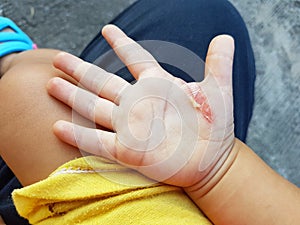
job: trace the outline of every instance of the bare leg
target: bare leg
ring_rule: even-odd
[[[5,224],[1,216],[0,217],[0,225],[5,225]]]
[[[52,126],[54,122],[60,119],[71,120],[71,109],[62,104],[48,95],[45,86],[49,79],[54,76],[60,76],[70,80],[70,78],[54,69],[52,65],[52,58],[59,52],[54,50],[35,50],[21,53],[14,57],[5,69],[5,73],[0,80],[0,152],[1,156],[12,170],[23,185],[28,185],[45,178],[60,165],[81,155],[78,150],[58,140],[52,132]]]

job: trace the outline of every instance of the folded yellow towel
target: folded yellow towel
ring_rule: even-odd
[[[99,157],[89,156],[74,160],[65,164],[52,173],[47,179],[26,187],[14,191],[12,195],[16,207],[19,214],[23,217],[27,218],[31,224],[49,225],[58,224],[66,225],[83,224],[89,225],[94,224],[120,224],[124,225],[131,224],[145,224],[149,225],[156,224],[165,225],[170,224],[207,225],[211,224],[180,188],[159,183],[155,183],[136,172],[122,166]]]

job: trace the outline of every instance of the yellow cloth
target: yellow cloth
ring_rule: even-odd
[[[88,225],[93,224],[117,224],[128,225],[126,224],[149,225],[155,224],[164,225],[170,224],[205,225],[211,225],[211,223],[206,219],[192,202],[183,192],[180,188],[159,183],[155,183],[134,171],[99,157],[90,156],[74,160],[61,166],[46,179],[32,185],[14,191],[12,195],[16,207],[19,214],[28,219],[31,224],[47,225],[60,224],[65,225],[84,224]]]

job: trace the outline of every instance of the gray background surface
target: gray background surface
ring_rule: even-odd
[[[272,167],[282,175],[300,187],[300,167],[299,163],[300,155],[300,66],[300,0],[230,0],[242,14],[248,27],[255,54],[257,70],[256,91],[256,100],[253,118],[249,130],[247,143]],[[134,0],[82,0],[78,1],[70,0],[0,0],[0,14],[15,20],[20,27],[31,36],[40,47],[48,47],[61,49],[78,55],[103,25],[107,23],[127,6],[134,2]]]

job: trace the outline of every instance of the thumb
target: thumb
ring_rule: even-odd
[[[209,76],[213,76],[220,88],[223,88],[231,90],[232,88],[232,69],[233,65],[234,47],[234,40],[231,36],[227,35],[219,35],[212,40],[209,46],[208,51],[206,58],[205,75],[205,79]]]
[[[234,49],[234,41],[232,37],[228,35],[219,35],[212,40],[209,47],[206,59],[205,70],[205,80],[199,83],[195,82],[184,85],[184,89],[188,95],[192,97],[192,101],[195,107],[199,108],[206,120],[210,123],[212,122],[212,111],[211,107],[207,98],[209,96],[217,96],[216,89],[212,90],[213,87],[217,87],[221,92],[218,93],[226,92],[232,97],[232,72]],[[222,112],[221,110],[216,110]]]

